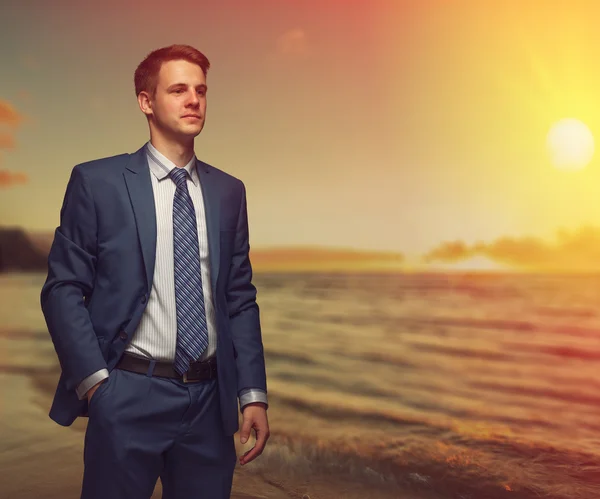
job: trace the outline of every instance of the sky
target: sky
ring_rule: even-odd
[[[132,83],[134,69],[150,50],[173,43],[191,43],[210,58],[207,124],[196,142],[197,157],[242,179],[247,186],[251,245],[256,248],[313,246],[402,253],[451,263],[476,257],[504,264],[524,263],[543,254],[542,260],[594,262],[600,251],[600,163],[597,152],[582,169],[558,169],[547,149],[549,129],[562,118],[576,118],[600,138],[600,31],[596,28],[600,5],[592,1],[533,0],[490,2],[471,0],[375,1],[339,0],[232,0],[184,2],[129,1],[126,8],[113,0],[92,4],[67,0],[48,2],[3,0],[0,13],[0,224],[50,232],[58,225],[59,210],[70,171],[79,162],[136,150],[148,139],[147,124],[137,105]]]

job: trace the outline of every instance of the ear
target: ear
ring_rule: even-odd
[[[149,93],[145,91],[141,91],[138,95],[137,99],[140,109],[145,115],[149,117],[153,114],[152,107],[152,102]]]

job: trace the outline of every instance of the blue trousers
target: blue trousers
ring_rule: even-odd
[[[230,499],[236,456],[233,436],[225,436],[222,429],[217,380],[185,384],[177,380],[141,374],[115,369],[104,383],[100,385],[92,397],[88,412],[89,417],[84,446],[84,471],[81,499],[149,499],[160,476],[163,488],[163,499]]]

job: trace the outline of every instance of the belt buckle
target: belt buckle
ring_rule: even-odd
[[[201,381],[202,370],[199,365],[194,365],[194,363],[191,363],[187,371],[183,374],[182,379],[184,383],[198,382]]]
[[[187,371],[183,374],[182,379],[182,380],[184,383],[188,383],[200,381],[200,378],[198,377],[188,377],[188,371]]]
[[[182,375],[182,379],[184,383],[199,382],[203,380],[208,380],[216,378],[216,369],[214,365],[210,361],[206,362],[195,362],[191,363],[188,370]]]

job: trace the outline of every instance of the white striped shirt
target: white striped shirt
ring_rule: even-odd
[[[146,147],[155,204],[157,233],[155,266],[152,286],[146,309],[126,351],[135,355],[166,362],[173,362],[175,357],[177,330],[174,273],[173,224],[173,200],[177,186],[169,176],[170,171],[177,166],[169,160],[148,142]],[[196,160],[195,156],[183,167],[188,172],[187,185],[194,206],[197,225],[202,284],[208,331],[208,346],[199,360],[205,360],[215,354],[217,342],[216,333],[216,320],[211,287],[207,229],[203,197],[197,170],[195,166]]]

